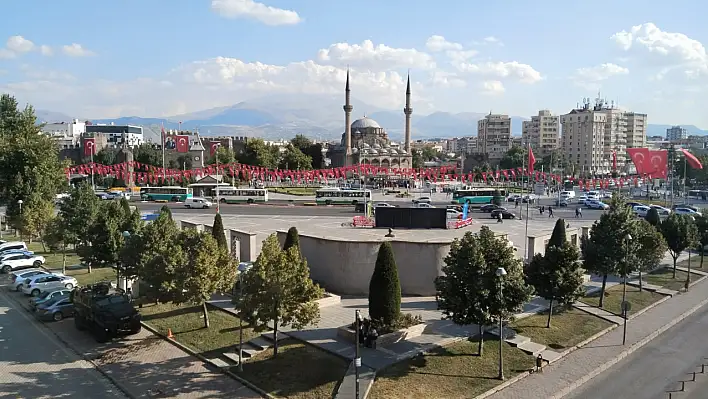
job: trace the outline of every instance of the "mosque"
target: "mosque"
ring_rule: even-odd
[[[342,135],[340,143],[330,148],[329,155],[333,168],[365,164],[369,164],[375,166],[395,168],[412,168],[411,137],[411,117],[412,113],[411,102],[410,75],[407,80],[406,103],[403,111],[405,115],[405,139],[403,149],[399,145],[391,142],[385,130],[373,119],[365,117],[351,122],[351,114],[353,110],[351,103],[349,76],[348,70],[345,89],[345,104],[343,108],[345,115],[345,131]]]

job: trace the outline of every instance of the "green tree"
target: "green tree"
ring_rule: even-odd
[[[695,218],[697,219],[695,220],[698,233],[699,248],[698,248],[701,254],[700,267],[702,270],[703,266],[703,258],[705,254],[705,247],[708,246],[708,217],[702,215]]]
[[[662,233],[647,220],[639,220],[637,225],[636,236],[633,238],[639,246],[638,250],[634,252],[635,259],[630,260],[638,265],[636,268],[639,273],[639,286],[641,292],[643,289],[642,274],[646,271],[650,271],[658,267],[664,257],[667,250],[667,245]]]
[[[500,161],[499,167],[502,169],[509,169],[522,167],[523,163],[525,162],[527,151],[524,147],[518,146],[514,146],[506,152]]]
[[[93,162],[104,165],[113,165],[117,163],[117,158],[118,150],[113,148],[104,148],[99,151],[93,156]]]
[[[88,247],[89,231],[96,221],[100,204],[100,200],[95,195],[92,188],[87,184],[81,184],[71,190],[68,197],[63,199],[59,208],[59,215],[65,224],[65,238],[68,244],[72,244],[76,250],[81,246]],[[89,262],[88,267],[91,273],[91,265]]]
[[[46,243],[52,253],[60,250],[62,254],[62,274],[66,274],[67,258],[66,254],[67,250],[67,247],[71,242],[66,239],[70,237],[66,229],[66,224],[60,215],[58,215],[49,222],[44,235],[43,243]]]
[[[323,162],[323,157],[322,152],[323,148],[321,144],[318,143],[316,144],[306,137],[302,135],[296,135],[291,141],[292,145],[303,153],[311,158],[311,169],[320,169],[324,167]]]
[[[421,150],[421,155],[424,161],[433,161],[437,158],[438,152],[431,146],[424,146]]]
[[[162,156],[161,151],[156,148],[150,143],[144,143],[137,147],[138,148],[133,149],[134,161],[138,162],[142,164],[149,165],[157,167],[162,167]]]
[[[286,147],[285,152],[284,152],[280,161],[279,167],[283,169],[298,170],[310,170],[312,167],[312,158],[304,153],[298,148],[291,144]]]
[[[182,244],[182,248],[186,258],[186,262],[178,266],[175,272],[176,281],[173,287],[173,296],[176,302],[197,304],[202,306],[204,319],[204,327],[208,329],[210,325],[208,313],[207,303],[215,292],[224,292],[230,289],[236,280],[238,266],[225,249],[219,248],[218,244],[210,234],[192,229],[186,229],[181,232],[179,240]]]
[[[219,248],[223,250],[228,251],[228,243],[226,237],[222,219],[221,214],[217,213],[214,218],[212,229],[212,236],[216,241]]]
[[[395,325],[396,321],[400,318],[401,294],[400,284],[396,262],[392,247],[390,241],[384,241],[380,246],[374,270],[370,280],[369,289],[369,314],[372,320],[376,320],[387,326]]]
[[[173,218],[171,210],[169,206],[167,205],[163,205],[160,209],[160,214],[164,214],[165,215],[171,220],[173,220]]]
[[[423,157],[420,151],[416,149],[412,150],[412,167],[416,169],[421,168],[423,167],[424,161]]]
[[[80,245],[77,249],[77,253],[85,263],[92,265],[106,266],[118,269],[119,257],[123,244],[124,239],[121,229],[121,221],[122,211],[118,202],[114,201],[104,201],[100,206],[97,217],[88,230],[87,241],[84,245]]]
[[[21,214],[17,216],[19,221],[18,226],[22,237],[26,237],[30,242],[42,236],[46,228],[54,217],[54,203],[43,198],[37,193],[31,193],[28,198],[23,204]]]
[[[266,144],[262,139],[253,139],[247,141],[244,152],[239,154],[238,161],[244,164],[263,167],[271,169],[277,168],[280,161],[280,153],[278,147]]]
[[[562,218],[557,219],[553,230],[550,238],[548,242],[547,247],[554,246],[560,247],[563,243],[567,241],[566,226],[566,221]]]
[[[653,226],[658,227],[661,221],[660,216],[657,209],[652,207],[649,210],[645,216],[645,220]]]
[[[591,227],[589,237],[583,237],[581,246],[585,269],[589,272],[602,276],[602,284],[600,293],[599,306],[603,307],[607,276],[612,275],[624,275],[625,270],[629,273],[633,272],[632,267],[636,267],[635,262],[628,262],[629,250],[634,247],[629,247],[626,243],[628,235],[636,236],[636,220],[631,210],[620,196],[615,195],[610,202],[610,210],[602,215]]]
[[[221,165],[234,163],[236,158],[234,153],[231,149],[224,147],[219,147],[213,156],[208,159],[207,164],[212,165],[216,164],[218,159],[218,161]]]
[[[181,155],[177,157],[176,161],[177,165],[176,169],[189,170],[191,170],[193,166],[192,162],[192,158],[188,155]]]
[[[309,147],[313,144],[311,140],[305,136],[300,134],[298,134],[292,139],[291,139],[290,143],[296,148],[303,152],[303,153],[306,152]]]
[[[286,251],[281,249],[276,235],[272,234],[263,243],[261,252],[253,266],[243,277],[243,294],[238,316],[258,330],[266,330],[269,324],[273,324],[275,341],[274,356],[277,356],[278,350],[277,340],[279,327],[291,326],[296,329],[301,329],[308,325],[318,322],[320,316],[319,307],[315,301],[323,295],[324,291],[310,279],[310,272],[306,260],[301,257],[298,251],[294,247]]]
[[[299,234],[297,229],[294,225],[288,229],[286,237],[284,243],[283,250],[287,250],[293,247],[299,248]]]
[[[659,229],[667,243],[669,252],[673,259],[673,278],[676,278],[676,264],[678,258],[684,250],[692,248],[698,240],[698,230],[694,221],[688,216],[671,213],[668,218],[661,223]]]

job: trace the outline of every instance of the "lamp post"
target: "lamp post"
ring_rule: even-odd
[[[20,198],[17,202],[19,207],[19,211],[20,215],[22,214],[22,210],[23,200],[21,199]]]
[[[243,289],[243,282],[242,278],[244,273],[249,269],[250,269],[250,265],[246,263],[241,263],[238,267],[239,277],[238,275],[239,289],[239,304],[238,302],[239,309],[239,351],[238,355],[239,363],[239,371],[243,373],[242,349],[243,351],[243,329],[242,316],[240,313],[242,313]]]
[[[131,236],[131,233],[128,231],[123,231],[122,234],[123,237],[126,242]],[[119,269],[117,268],[116,272],[117,284],[120,289],[120,280]],[[127,281],[126,283],[126,291],[127,289]]]
[[[623,318],[623,334],[622,345],[626,345],[627,319],[627,314],[629,310],[629,305],[626,299],[626,292],[628,272],[628,265],[627,256],[625,255],[624,269],[623,274],[623,287],[622,302],[621,307]],[[628,234],[625,237],[625,248],[628,252],[629,247],[629,243],[632,239],[632,235]]]
[[[502,308],[503,300],[503,277],[507,275],[506,271],[503,267],[499,267],[496,271],[496,275],[499,279],[499,297],[500,301],[499,320],[499,374],[498,376],[499,380],[504,380],[503,359],[503,343],[504,339],[503,328],[503,306]]]
[[[356,341],[355,350],[355,399],[360,399],[360,369],[361,365],[360,348],[360,331],[362,318],[359,310],[355,310],[355,343]]]

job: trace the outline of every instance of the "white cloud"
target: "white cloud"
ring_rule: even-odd
[[[488,36],[483,39],[483,42],[488,44],[492,44],[503,45],[503,43],[497,38],[493,36]]]
[[[47,56],[52,56],[53,54],[53,49],[49,46],[45,45],[41,45],[40,47],[40,51],[42,55]]]
[[[456,65],[459,70],[463,72],[498,78],[508,78],[517,80],[523,83],[531,84],[542,80],[543,78],[539,72],[535,70],[532,66],[515,61],[507,62],[490,62],[479,63],[460,63]]]
[[[6,43],[6,48],[11,51],[17,53],[24,53],[34,50],[35,45],[32,41],[28,40],[21,36],[16,35],[9,38]]]
[[[76,43],[71,44],[62,46],[62,50],[65,55],[73,57],[83,57],[95,55],[93,52],[86,49],[81,45]]]
[[[273,7],[251,0],[212,0],[211,5],[211,9],[218,14],[224,17],[234,19],[239,18],[254,19],[264,24],[273,26],[284,25],[293,25],[302,22],[302,20],[296,11],[289,10]]]
[[[426,43],[426,47],[429,51],[434,52],[446,51],[453,50],[462,50],[463,46],[458,43],[447,41],[443,36],[437,35],[433,35],[427,39]]]
[[[348,64],[352,66],[380,70],[407,68],[431,69],[436,67],[435,61],[430,55],[412,48],[410,49],[394,48],[381,44],[375,45],[371,40],[366,40],[360,44],[339,43],[333,44],[328,48],[319,50],[318,55],[318,59],[320,62],[342,66]]]
[[[9,50],[4,48],[0,48],[0,59],[11,59],[16,57],[16,54],[13,52]]]
[[[431,82],[434,86],[445,88],[462,88],[467,86],[467,82],[459,77],[454,73],[438,70],[432,71]]]
[[[613,76],[629,74],[629,69],[612,63],[605,63],[600,65],[592,67],[580,68],[576,70],[575,78],[579,80],[591,82],[597,82],[606,80]]]
[[[502,82],[495,80],[490,81],[486,81],[482,82],[482,94],[489,95],[500,95],[505,92],[505,88]]]

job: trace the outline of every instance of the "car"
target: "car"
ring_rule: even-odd
[[[606,199],[611,199],[612,197],[612,193],[610,192],[604,192],[600,194],[601,198]]]
[[[113,197],[113,199],[120,199],[125,198],[126,200],[130,200],[131,198],[131,193],[127,191],[124,191],[112,190],[107,193]]]
[[[27,250],[27,247],[25,242],[17,241],[12,241],[10,242],[6,242],[2,244],[0,244],[0,254],[8,253],[8,252],[12,251],[23,250]]]
[[[41,269],[28,269],[26,270],[19,271],[12,273],[10,286],[15,289],[15,291],[19,292],[26,279],[36,275],[43,274],[49,274],[51,273]]]
[[[499,209],[506,210],[506,208],[499,206],[495,204],[487,204],[480,207],[480,211],[487,213],[490,213],[495,210]]]
[[[637,205],[632,208],[633,212],[639,217],[645,218],[647,214],[651,208],[645,205],[641,204]]]
[[[59,297],[69,297],[71,293],[71,290],[65,289],[58,290],[49,290],[42,292],[39,296],[35,297],[29,299],[29,310],[33,312],[36,310],[39,305],[46,302]]]
[[[96,192],[95,194],[98,198],[102,200],[106,200],[113,199],[113,196],[107,193],[103,192]]]
[[[24,294],[35,297],[48,290],[51,291],[64,288],[70,290],[77,286],[78,282],[74,277],[61,275],[62,274],[51,274],[47,275],[37,275],[30,278],[26,279],[21,289]]]
[[[191,209],[208,209],[213,206],[212,202],[204,198],[198,197],[193,197],[189,198],[186,198],[184,202],[184,207]]]
[[[605,210],[609,209],[609,205],[606,204],[598,200],[589,200],[584,204],[590,209],[598,209]]]
[[[671,212],[671,210],[667,208],[657,205],[649,205],[650,208],[652,208],[656,209],[660,216],[668,216]]]
[[[634,207],[639,206],[644,206],[644,204],[642,203],[630,201],[629,201],[625,203],[626,205],[627,206],[633,209]]]
[[[10,250],[12,251],[5,252],[1,255],[0,256],[0,262],[7,260],[17,259],[18,258],[27,255],[31,255],[35,254],[31,251],[21,250]]]
[[[491,212],[491,218],[496,219],[498,219],[499,215],[501,215],[503,220],[504,219],[516,219],[516,215],[514,213],[510,212],[507,210],[498,209]]]
[[[60,321],[65,318],[74,316],[74,305],[71,301],[71,297],[58,297],[42,304],[37,307],[36,314],[37,318],[44,321]]]
[[[429,203],[420,203],[420,202],[416,204],[417,209],[418,208],[427,208],[427,209],[431,208],[435,208],[435,206],[434,206]]]
[[[509,202],[513,202],[520,201],[522,198],[520,194],[511,194],[507,197],[507,201]]]
[[[529,203],[533,204],[536,200],[537,198],[535,194],[528,194],[523,197],[522,200],[523,203]]]
[[[684,208],[692,210],[696,212],[700,212],[701,211],[697,208],[693,206],[685,204],[681,205],[676,204],[672,206],[672,209],[680,208]]]
[[[556,206],[561,207],[567,207],[569,204],[569,199],[568,199],[561,198],[556,200]]]
[[[448,208],[446,211],[447,217],[449,219],[461,219],[463,214],[463,213],[455,209]]]
[[[425,203],[430,204],[432,201],[430,197],[425,196],[415,199],[411,200],[414,204]]]
[[[694,210],[690,208],[678,207],[674,209],[674,213],[681,215],[698,216],[702,216],[702,213]]]
[[[8,273],[12,271],[17,270],[26,269],[30,267],[37,268],[46,262],[45,257],[36,255],[32,255],[23,255],[20,257],[10,260],[5,260],[0,263],[0,270],[4,273]]]
[[[374,204],[374,208],[391,208],[395,207],[395,206],[388,203],[382,202]]]

